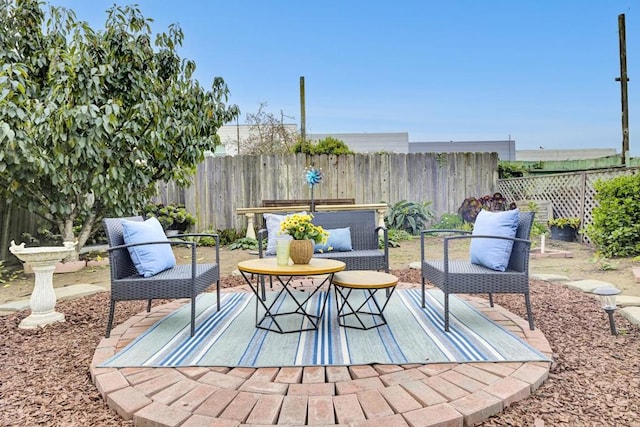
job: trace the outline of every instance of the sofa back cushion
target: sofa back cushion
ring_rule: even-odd
[[[353,210],[351,211],[323,211],[313,213],[314,217],[312,221],[314,224],[322,226],[326,230],[342,228],[349,228],[351,237],[352,250],[367,250],[378,249],[378,235],[375,230],[376,226],[376,212],[373,210]]]

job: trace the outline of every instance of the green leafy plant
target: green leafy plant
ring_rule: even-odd
[[[241,230],[239,231],[233,228],[221,230],[220,229],[216,230],[209,228],[209,229],[202,231],[202,233],[209,234],[217,234],[219,238],[220,244],[221,246],[225,246],[230,245],[240,239],[244,238],[246,230]],[[199,246],[208,246],[212,247],[216,245],[215,239],[211,237],[203,236],[205,237],[198,237],[196,241]]]
[[[605,271],[616,270],[618,266],[618,263],[613,261],[606,257],[602,255],[598,253],[593,257],[592,262],[598,264],[598,269],[602,271]]]
[[[220,242],[221,246],[229,245],[239,239],[244,237],[246,234],[246,230],[237,230],[232,228],[228,228],[230,229],[219,230],[215,233],[219,234]]]
[[[240,249],[245,250],[254,250],[258,248],[258,243],[257,239],[247,237],[243,237],[236,240],[228,246],[230,250],[236,250]]]
[[[529,173],[527,167],[521,164],[499,161],[498,164],[498,173],[500,179],[504,179],[516,177],[521,177]]]
[[[184,205],[173,205],[153,204],[149,204],[144,207],[144,212],[147,217],[152,216],[157,218],[163,227],[164,230],[171,230],[186,231],[188,227],[196,223],[196,218],[188,212]]]
[[[580,218],[574,217],[558,217],[560,218],[555,218],[548,221],[548,226],[554,226],[559,228],[563,228],[567,227],[572,228],[577,230],[580,226]]]
[[[620,257],[635,256],[640,254],[640,174],[620,176],[609,180],[599,180],[593,185],[596,191],[595,198],[598,204],[593,210],[592,223],[585,228],[584,232],[596,246],[603,256],[610,257]]]
[[[353,154],[353,151],[342,141],[332,137],[326,137],[326,138],[319,140],[315,143],[301,139],[293,146],[292,151],[294,153],[317,154],[331,154],[335,155],[348,154]]]
[[[413,239],[413,236],[405,230],[392,229],[387,230],[388,243],[389,247],[401,247],[401,241],[407,241]],[[381,236],[379,239],[379,248],[382,249],[384,248],[384,242]]]
[[[444,213],[446,214],[442,214],[438,222],[431,224],[431,229],[438,229],[442,230],[451,229],[455,230],[459,229],[463,226],[464,222],[461,216],[458,214]]]
[[[196,242],[198,246],[214,247],[216,245],[216,241],[215,238],[206,236],[201,236],[203,237],[198,237]],[[209,230],[202,231],[202,233],[209,234],[218,234],[216,230],[211,229],[207,229]],[[219,234],[220,239],[221,241],[221,238]]]
[[[422,229],[426,228],[427,223],[436,217],[434,211],[429,207],[431,202],[418,203],[405,200],[401,200],[392,206],[389,213],[385,218],[385,222],[389,230],[394,229],[403,230],[412,235],[417,235]]]
[[[530,238],[536,238],[547,234],[549,230],[548,229],[545,225],[539,222],[535,221],[534,221],[532,225],[532,228],[530,234]]]

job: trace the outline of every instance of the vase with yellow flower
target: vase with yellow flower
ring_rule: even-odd
[[[329,234],[320,226],[314,225],[311,221],[313,217],[311,214],[294,214],[286,217],[281,224],[281,232],[289,235],[293,239],[290,244],[289,255],[294,264],[308,264],[313,255],[314,249],[314,243],[326,243]]]

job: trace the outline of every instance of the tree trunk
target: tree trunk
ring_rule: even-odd
[[[8,202],[5,199],[0,207],[0,218],[2,218],[2,221],[0,233],[0,260],[4,260],[8,258],[9,236],[9,228],[11,217],[12,209]]]

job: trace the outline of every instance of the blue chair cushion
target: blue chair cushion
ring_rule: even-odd
[[[170,244],[156,244],[154,245],[145,245],[130,247],[128,248],[130,256],[140,275],[146,277],[150,277],[158,273],[176,266],[176,260]],[[137,221],[122,220],[123,234],[124,244],[149,242],[168,241],[160,222],[154,216],[143,222]]]
[[[514,241],[501,239],[482,239],[471,239],[470,249],[471,263],[481,265],[494,270],[503,271],[507,269]],[[480,211],[476,219],[472,235],[488,235],[514,238],[516,234],[519,221],[519,209],[509,210],[510,211],[498,212]]]
[[[329,233],[328,241],[324,244],[315,244],[314,249],[314,253],[335,252],[344,252],[353,250],[352,245],[350,227],[345,228],[329,229],[325,230]]]

